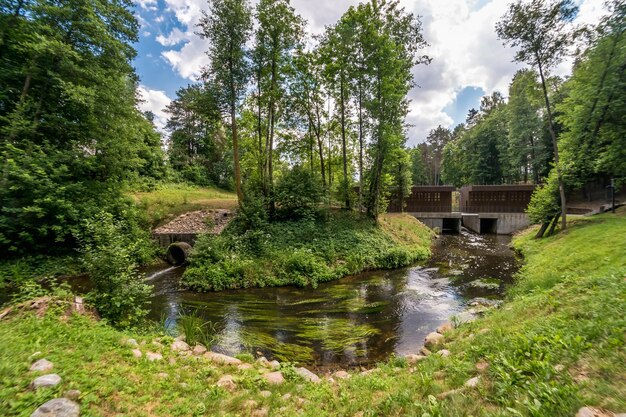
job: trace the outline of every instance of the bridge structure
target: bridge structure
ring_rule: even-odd
[[[411,192],[405,200],[405,204],[402,208],[396,194],[391,197],[387,212],[404,212],[414,216],[431,228],[449,232],[460,232],[461,226],[478,233],[511,234],[528,226],[530,222],[528,216],[525,212],[536,185],[469,185],[458,190],[451,186],[415,186],[411,188]],[[458,193],[458,201],[454,198]]]

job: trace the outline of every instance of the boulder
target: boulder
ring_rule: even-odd
[[[152,352],[148,352],[147,351],[146,356],[149,361],[158,361],[163,359],[163,356],[159,353]]]
[[[45,359],[40,359],[33,363],[30,368],[30,371],[37,372],[47,372],[53,369],[54,367],[53,363]]]
[[[420,350],[420,354],[424,356],[428,356],[431,355],[431,351],[428,349],[424,347],[423,346]]]
[[[269,416],[269,409],[267,408],[263,408],[255,410],[251,413],[251,417],[265,417]]]
[[[474,377],[465,382],[464,386],[470,388],[474,388],[478,386],[480,382],[480,377],[476,376],[478,377]]]
[[[125,339],[127,340],[123,341],[123,344],[127,346],[136,347],[138,346],[138,342],[134,339],[130,338],[131,339]]]
[[[321,379],[314,373],[307,369],[303,367],[298,367],[300,368],[296,368],[296,373],[304,379],[310,382],[315,383],[320,383]]]
[[[442,334],[434,332],[431,332],[426,336],[425,341],[425,346],[430,349],[430,348],[435,347],[443,343],[445,339],[445,338]]]
[[[269,362],[269,364],[268,364],[270,368],[275,370],[280,369],[280,363],[276,360],[272,360],[274,361]]]
[[[45,403],[35,410],[31,415],[31,417],[79,417],[80,413],[80,408],[78,404],[66,398],[59,398],[57,399],[53,399]]]
[[[282,398],[282,400],[286,401],[290,399],[292,395],[290,394],[292,393],[288,393],[284,394],[281,398]]]
[[[230,375],[223,375],[217,382],[217,386],[218,386],[225,389],[229,391],[233,391],[236,389],[236,385],[232,376]]]
[[[350,374],[348,372],[342,370],[335,372],[333,375],[334,378],[341,379],[346,379],[350,378]]]
[[[137,349],[133,349],[132,352],[133,356],[136,358],[141,358],[143,354],[142,354],[141,350]]]
[[[476,369],[481,372],[485,371],[489,366],[488,362],[485,362],[487,361],[481,359],[476,365]]]
[[[279,385],[285,382],[285,380],[281,372],[279,371],[274,371],[276,372],[271,372],[264,375],[263,376],[264,379],[271,385]]]
[[[268,398],[272,395],[271,391],[265,390],[259,392],[260,396],[264,398]]]
[[[207,352],[207,348],[202,345],[198,345],[194,346],[192,353],[196,356],[200,356]]]
[[[253,369],[253,366],[251,364],[245,363],[243,363],[237,366],[238,371],[239,370],[243,370],[242,371]]]
[[[409,364],[414,364],[426,358],[426,356],[422,355],[414,354],[410,354],[405,356],[406,359]]]
[[[172,343],[171,347],[172,351],[182,352],[183,351],[188,351],[191,349],[190,347],[185,341],[181,340],[176,340]]]
[[[69,390],[64,393],[63,396],[65,398],[74,401],[78,401],[80,397],[81,393],[81,391],[74,389],[73,390]]]
[[[614,417],[615,415],[613,412],[606,410],[598,408],[590,407],[584,407],[579,409],[575,417]]]
[[[158,373],[157,376],[162,379],[167,379],[169,376],[169,374],[164,372],[160,372],[162,373]]]
[[[39,377],[34,380],[31,385],[33,389],[45,388],[49,387],[53,387],[57,385],[62,381],[61,377],[57,374],[48,374]]]
[[[437,332],[441,334],[443,334],[453,329],[454,327],[452,323],[448,322],[446,322],[437,327]]]
[[[437,354],[443,357],[447,357],[451,355],[451,353],[450,351],[446,349],[442,349],[437,352]]]
[[[246,400],[243,404],[243,408],[246,409],[254,409],[258,406],[258,402],[250,399],[251,400]]]
[[[242,364],[242,361],[236,358],[228,356],[223,354],[217,353],[211,351],[207,351],[203,356],[212,362],[224,365],[238,365]]]

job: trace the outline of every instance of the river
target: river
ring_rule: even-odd
[[[465,311],[475,297],[498,299],[507,285],[511,283],[518,264],[509,246],[510,236],[476,235],[463,231],[458,235],[442,235],[433,243],[433,255],[425,265],[389,271],[371,271],[319,285],[316,289],[290,287],[245,289],[212,293],[195,293],[181,288],[179,283],[184,267],[147,272],[151,277],[148,282],[155,286],[151,307],[151,318],[161,321],[167,328],[174,329],[181,313],[193,313],[206,322],[214,335],[214,350],[231,355],[242,352],[260,352],[269,358],[303,363],[320,368],[346,367],[371,364],[388,358],[392,354],[417,353],[425,336],[440,324]]]

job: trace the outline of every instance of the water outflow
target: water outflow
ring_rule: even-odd
[[[175,265],[168,268],[155,272],[151,274],[145,278],[145,281],[150,281],[160,276],[168,273],[180,267],[180,265]]]

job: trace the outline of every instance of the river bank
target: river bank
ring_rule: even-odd
[[[0,387],[0,401],[7,416],[28,415],[39,405],[72,389],[81,390],[79,397],[84,414],[109,416],[121,413],[134,416],[207,415],[333,415],[468,415],[481,416],[494,415],[572,416],[584,405],[597,406],[616,411],[626,411],[626,377],[623,366],[626,361],[624,333],[626,301],[626,259],[626,209],[615,215],[608,214],[576,220],[566,232],[538,241],[532,239],[532,229],[516,238],[513,245],[524,254],[525,262],[503,308],[487,313],[485,317],[447,332],[437,348],[449,351],[449,355],[431,355],[413,364],[401,357],[393,357],[367,372],[353,371],[316,383],[308,382],[298,374],[292,364],[283,362],[277,371],[258,363],[249,354],[238,357],[248,366],[220,364],[208,358],[183,355],[170,347],[173,339],[153,334],[134,334],[117,331],[86,316],[67,316],[56,308],[39,318],[34,312],[11,313],[0,321],[0,369],[4,381],[12,381]],[[36,352],[54,363],[54,371],[63,381],[53,388],[32,391],[28,386],[38,374],[27,370],[36,359],[30,355]],[[285,382],[274,384],[264,375],[280,371]],[[151,361],[146,357],[148,352],[159,353],[163,359]],[[138,347],[128,346],[128,338],[137,339]],[[143,356],[137,359],[132,351],[138,348]]]

